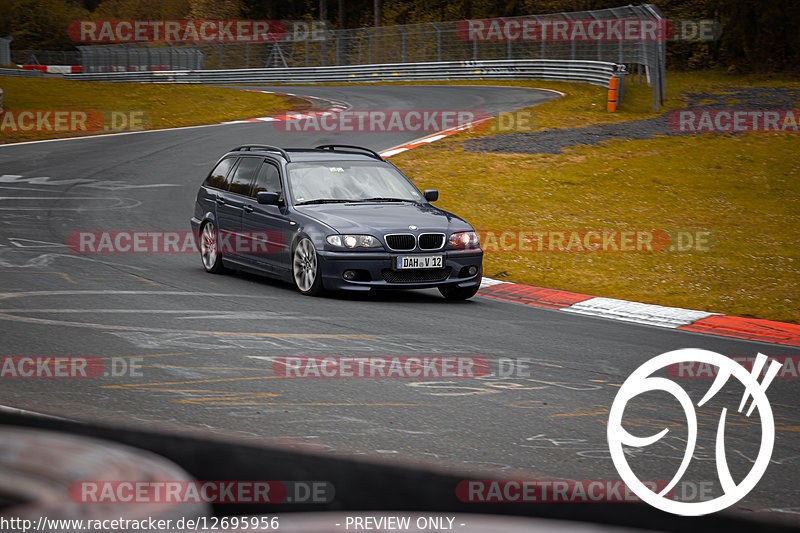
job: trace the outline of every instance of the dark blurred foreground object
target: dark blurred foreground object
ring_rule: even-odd
[[[566,531],[592,531],[592,524],[683,533],[797,531],[793,527],[720,513],[694,518],[671,515],[641,503],[465,503],[456,498],[456,485],[466,479],[519,478],[520,472],[475,473],[427,463],[394,461],[390,464],[309,451],[309,447],[286,441],[285,445],[265,444],[261,437],[183,428],[160,432],[129,427],[110,427],[55,418],[0,411],[0,516],[55,516],[59,508],[78,517],[106,511],[101,504],[73,505],[68,492],[71,482],[95,479],[119,480],[124,479],[231,481],[323,481],[335,487],[335,497],[325,503],[281,503],[214,504],[214,517],[281,514],[280,531],[319,533],[326,531],[346,531],[324,518],[290,513],[337,512],[342,518],[357,515],[388,516],[435,514],[472,514],[473,528],[454,526],[451,531],[510,532],[524,531],[523,521],[493,515],[565,520]],[[205,509],[162,505],[161,517],[203,515]],[[126,504],[122,515],[152,516],[160,511]],[[551,531],[550,525],[534,519],[527,531],[536,531],[539,525]],[[42,433],[21,430],[19,426],[50,430]],[[110,513],[120,516],[119,508]]]
[[[36,520],[42,515],[50,519],[90,519],[97,520],[132,519],[139,520],[151,517],[158,519],[209,516],[212,509],[205,503],[173,504],[167,503],[151,504],[110,503],[96,504],[81,503],[80,491],[72,492],[78,483],[83,481],[120,480],[132,482],[165,481],[192,481],[191,477],[172,462],[147,451],[106,441],[54,431],[0,426],[0,517],[15,517]]]

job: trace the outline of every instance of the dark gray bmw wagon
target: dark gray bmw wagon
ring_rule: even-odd
[[[216,274],[227,268],[252,271],[293,282],[303,294],[315,295],[324,290],[351,290],[437,288],[448,299],[466,299],[472,297],[481,285],[482,253],[475,230],[465,220],[430,204],[438,198],[437,190],[421,192],[393,165],[372,150],[347,145],[325,145],[314,148],[286,149],[262,144],[236,147],[220,159],[199,189],[191,223],[201,254],[203,268]]]

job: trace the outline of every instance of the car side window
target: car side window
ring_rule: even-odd
[[[252,185],[255,173],[263,160],[259,158],[251,157],[243,157],[234,171],[230,183],[229,192],[244,195],[248,195]]]
[[[250,195],[252,197],[256,199],[258,192],[275,192],[281,195],[282,191],[279,170],[277,166],[271,162],[265,161],[260,168]]]
[[[208,177],[204,183],[205,186],[221,189],[225,189],[226,188],[225,184],[226,178],[232,167],[235,161],[235,157],[229,157],[219,162]]]

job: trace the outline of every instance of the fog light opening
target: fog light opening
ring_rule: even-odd
[[[355,271],[351,270],[347,270],[343,272],[343,277],[345,280],[352,281],[356,279],[357,275]]]
[[[469,276],[472,276],[476,274],[478,269],[477,268],[476,266],[470,266],[467,271]]]

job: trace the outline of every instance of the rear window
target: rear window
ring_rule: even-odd
[[[263,161],[262,159],[251,157],[245,157],[240,160],[239,164],[234,171],[231,181],[229,191],[233,193],[244,195],[248,195],[250,190],[255,173]]]
[[[226,189],[225,182],[226,178],[235,160],[232,156],[219,162],[208,177],[204,183],[205,186],[221,189]]]

